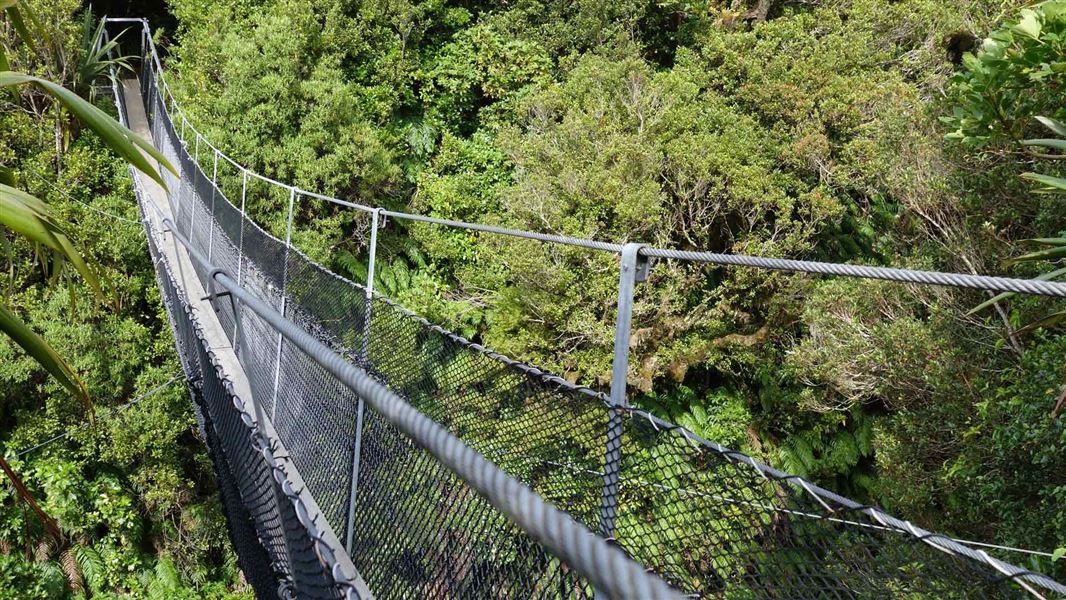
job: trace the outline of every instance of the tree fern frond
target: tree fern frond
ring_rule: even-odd
[[[71,549],[71,553],[75,559],[79,567],[84,580],[88,585],[91,590],[96,591],[100,590],[103,576],[105,572],[104,561],[96,550],[89,546],[85,545],[74,545]]]
[[[85,582],[83,578],[79,564],[71,548],[68,548],[61,554],[59,563],[66,577],[69,589],[76,593],[83,593],[85,590]]]

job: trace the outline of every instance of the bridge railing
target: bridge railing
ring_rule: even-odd
[[[996,597],[1024,590],[1038,596],[1066,591],[1061,584],[817,487],[627,405],[625,390],[633,293],[654,258],[1066,296],[1066,284],[1047,282],[656,249],[518,231],[383,210],[315,194],[248,171],[208,142],[179,110],[145,24],[142,88],[157,146],[182,170],[182,180],[168,181],[178,231],[254,296],[295,323],[579,521],[611,540],[680,589],[698,596],[751,597],[873,597],[904,593],[932,597]],[[438,469],[346,387],[255,315],[239,315],[221,302],[218,311],[261,402],[316,499],[371,589],[387,595],[477,595],[486,589],[577,597],[591,593],[589,584],[528,546],[489,514],[467,490],[456,488],[447,469]],[[609,397],[508,359],[425,321],[372,291],[376,233],[386,215],[621,254],[614,368]],[[334,202],[369,214],[371,270],[365,287],[331,273],[292,247],[293,209],[304,197]],[[286,208],[284,240],[247,218],[245,208],[250,180],[270,187],[275,205]],[[217,182],[219,164],[233,166],[240,179],[240,199],[227,197]],[[205,287],[211,283],[210,269],[198,270]]]

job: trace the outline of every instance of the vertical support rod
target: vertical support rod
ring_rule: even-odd
[[[287,316],[287,298],[286,294],[289,253],[291,246],[292,225],[296,188],[291,186],[288,210],[285,249],[281,295],[281,310],[282,316]],[[276,417],[276,413],[278,398],[283,337],[280,331],[277,338],[276,364],[274,380],[271,416],[272,422]]]
[[[376,257],[377,236],[381,208],[375,208],[372,212],[371,234],[369,254],[369,264],[367,278],[363,330],[359,358],[362,368],[369,369],[368,351],[374,282],[374,272]],[[354,523],[361,454],[361,443],[364,415],[364,400],[360,396],[357,403],[357,416],[353,450],[352,471],[346,534],[346,549],[349,554],[353,553]]]
[[[366,294],[364,317],[364,328],[360,351],[360,358],[364,363],[364,367],[369,366],[368,351],[372,306],[372,301],[374,290],[377,239],[379,227],[381,221],[380,208],[374,208],[371,214],[372,219],[368,269],[367,275]]]
[[[147,40],[146,41],[147,32],[146,28],[142,28],[141,35],[141,70],[140,85],[142,96],[142,101],[147,98],[147,82],[148,78],[147,76],[151,71],[149,63],[149,55]]]
[[[242,179],[241,204],[240,209],[241,219],[239,231],[238,252],[237,277],[237,282],[238,286],[242,285],[243,257],[243,245],[244,223],[247,217],[245,212],[248,175],[247,170],[242,167]],[[234,332],[236,337],[237,331]]]
[[[624,419],[624,414],[617,408],[628,406],[626,390],[629,356],[629,348],[635,283],[646,280],[648,263],[646,257],[641,257],[639,252],[643,244],[627,243],[622,249],[618,293],[616,325],[610,394],[611,405],[606,438],[606,449],[604,467],[604,484],[601,502],[600,521],[600,534],[606,538],[614,538],[621,460],[621,447]]]
[[[194,229],[196,209],[197,202],[190,198],[195,195],[195,186],[193,186],[189,195],[190,196],[189,209],[190,213],[188,237],[190,241],[194,241]],[[195,142],[194,146],[195,146],[193,173],[199,168],[198,157],[200,136],[199,132],[196,132]]]
[[[211,218],[210,222],[208,253],[207,251],[208,261],[211,262],[213,255],[213,242],[216,219],[216,211],[217,181],[217,176],[219,153],[218,149],[214,149],[213,160],[212,186],[211,205]]]

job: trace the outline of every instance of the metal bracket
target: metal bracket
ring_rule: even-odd
[[[605,539],[614,537],[621,459],[621,442],[624,426],[624,414],[619,408],[628,406],[626,391],[633,302],[636,283],[647,280],[650,269],[650,261],[639,253],[644,244],[628,243],[622,248],[619,276],[617,310],[610,394],[611,410],[605,439],[604,482],[601,498],[600,523],[599,532]]]
[[[646,246],[640,243],[637,251],[635,269],[634,279],[636,283],[644,282],[648,279],[653,262],[652,258],[643,255],[639,253],[641,248]]]
[[[221,292],[213,293],[209,293],[209,294],[200,298],[200,300],[207,300],[213,303],[216,299],[222,297],[231,296],[231,292],[227,291],[223,291]]]

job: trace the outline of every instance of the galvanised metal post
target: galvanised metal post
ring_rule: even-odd
[[[638,253],[644,244],[628,243],[622,248],[618,292],[616,324],[610,393],[611,404],[615,407],[628,407],[626,390],[633,302],[636,283],[647,279],[649,261]],[[624,414],[612,407],[608,424],[604,470],[604,484],[601,502],[600,521],[600,534],[607,538],[614,538],[617,503]]]
[[[213,257],[213,242],[215,226],[214,224],[217,218],[216,212],[217,178],[219,151],[214,148],[212,183],[211,208],[211,217],[209,235],[208,256],[208,260],[211,261]]]
[[[247,217],[245,212],[248,175],[248,170],[242,167],[242,179],[241,202],[240,210],[241,218],[239,233],[238,252],[237,279],[238,285],[242,285],[243,279],[242,273],[243,261],[243,244],[244,224]],[[236,337],[237,331],[234,332]]]
[[[286,294],[289,257],[289,251],[291,247],[291,241],[294,205],[296,193],[296,187],[290,187],[285,246],[285,252],[281,293],[281,314],[287,317],[287,298]],[[275,420],[276,414],[279,386],[283,337],[279,331],[278,335],[275,373],[274,380],[271,420]]]
[[[376,256],[377,235],[381,208],[375,208],[371,214],[371,233],[365,303],[363,331],[359,356],[361,366],[365,369],[369,369],[368,348],[371,322],[372,302],[374,287],[374,275]],[[360,396],[357,403],[357,412],[356,429],[354,437],[351,483],[346,535],[346,549],[350,555],[353,550],[354,523],[355,507],[360,466],[361,442],[364,414],[364,401]]]
[[[196,209],[196,202],[191,199],[189,203],[190,217],[190,222],[188,236],[190,240],[194,239],[194,229]],[[200,137],[198,130],[195,138],[194,169],[199,169],[198,157]],[[195,194],[195,188],[190,195],[191,196]]]
[[[147,84],[148,78],[146,75],[151,72],[151,67],[145,68],[148,63],[148,45],[146,39],[147,33],[146,29],[142,29],[141,36],[141,53],[140,55],[142,60],[141,69],[141,74],[140,89],[142,96],[142,102],[147,96]]]
[[[364,329],[360,352],[360,358],[369,366],[368,351],[372,306],[372,298],[374,290],[377,238],[381,216],[381,208],[374,208],[371,214],[372,219],[368,269],[366,291],[366,304],[364,318]]]

